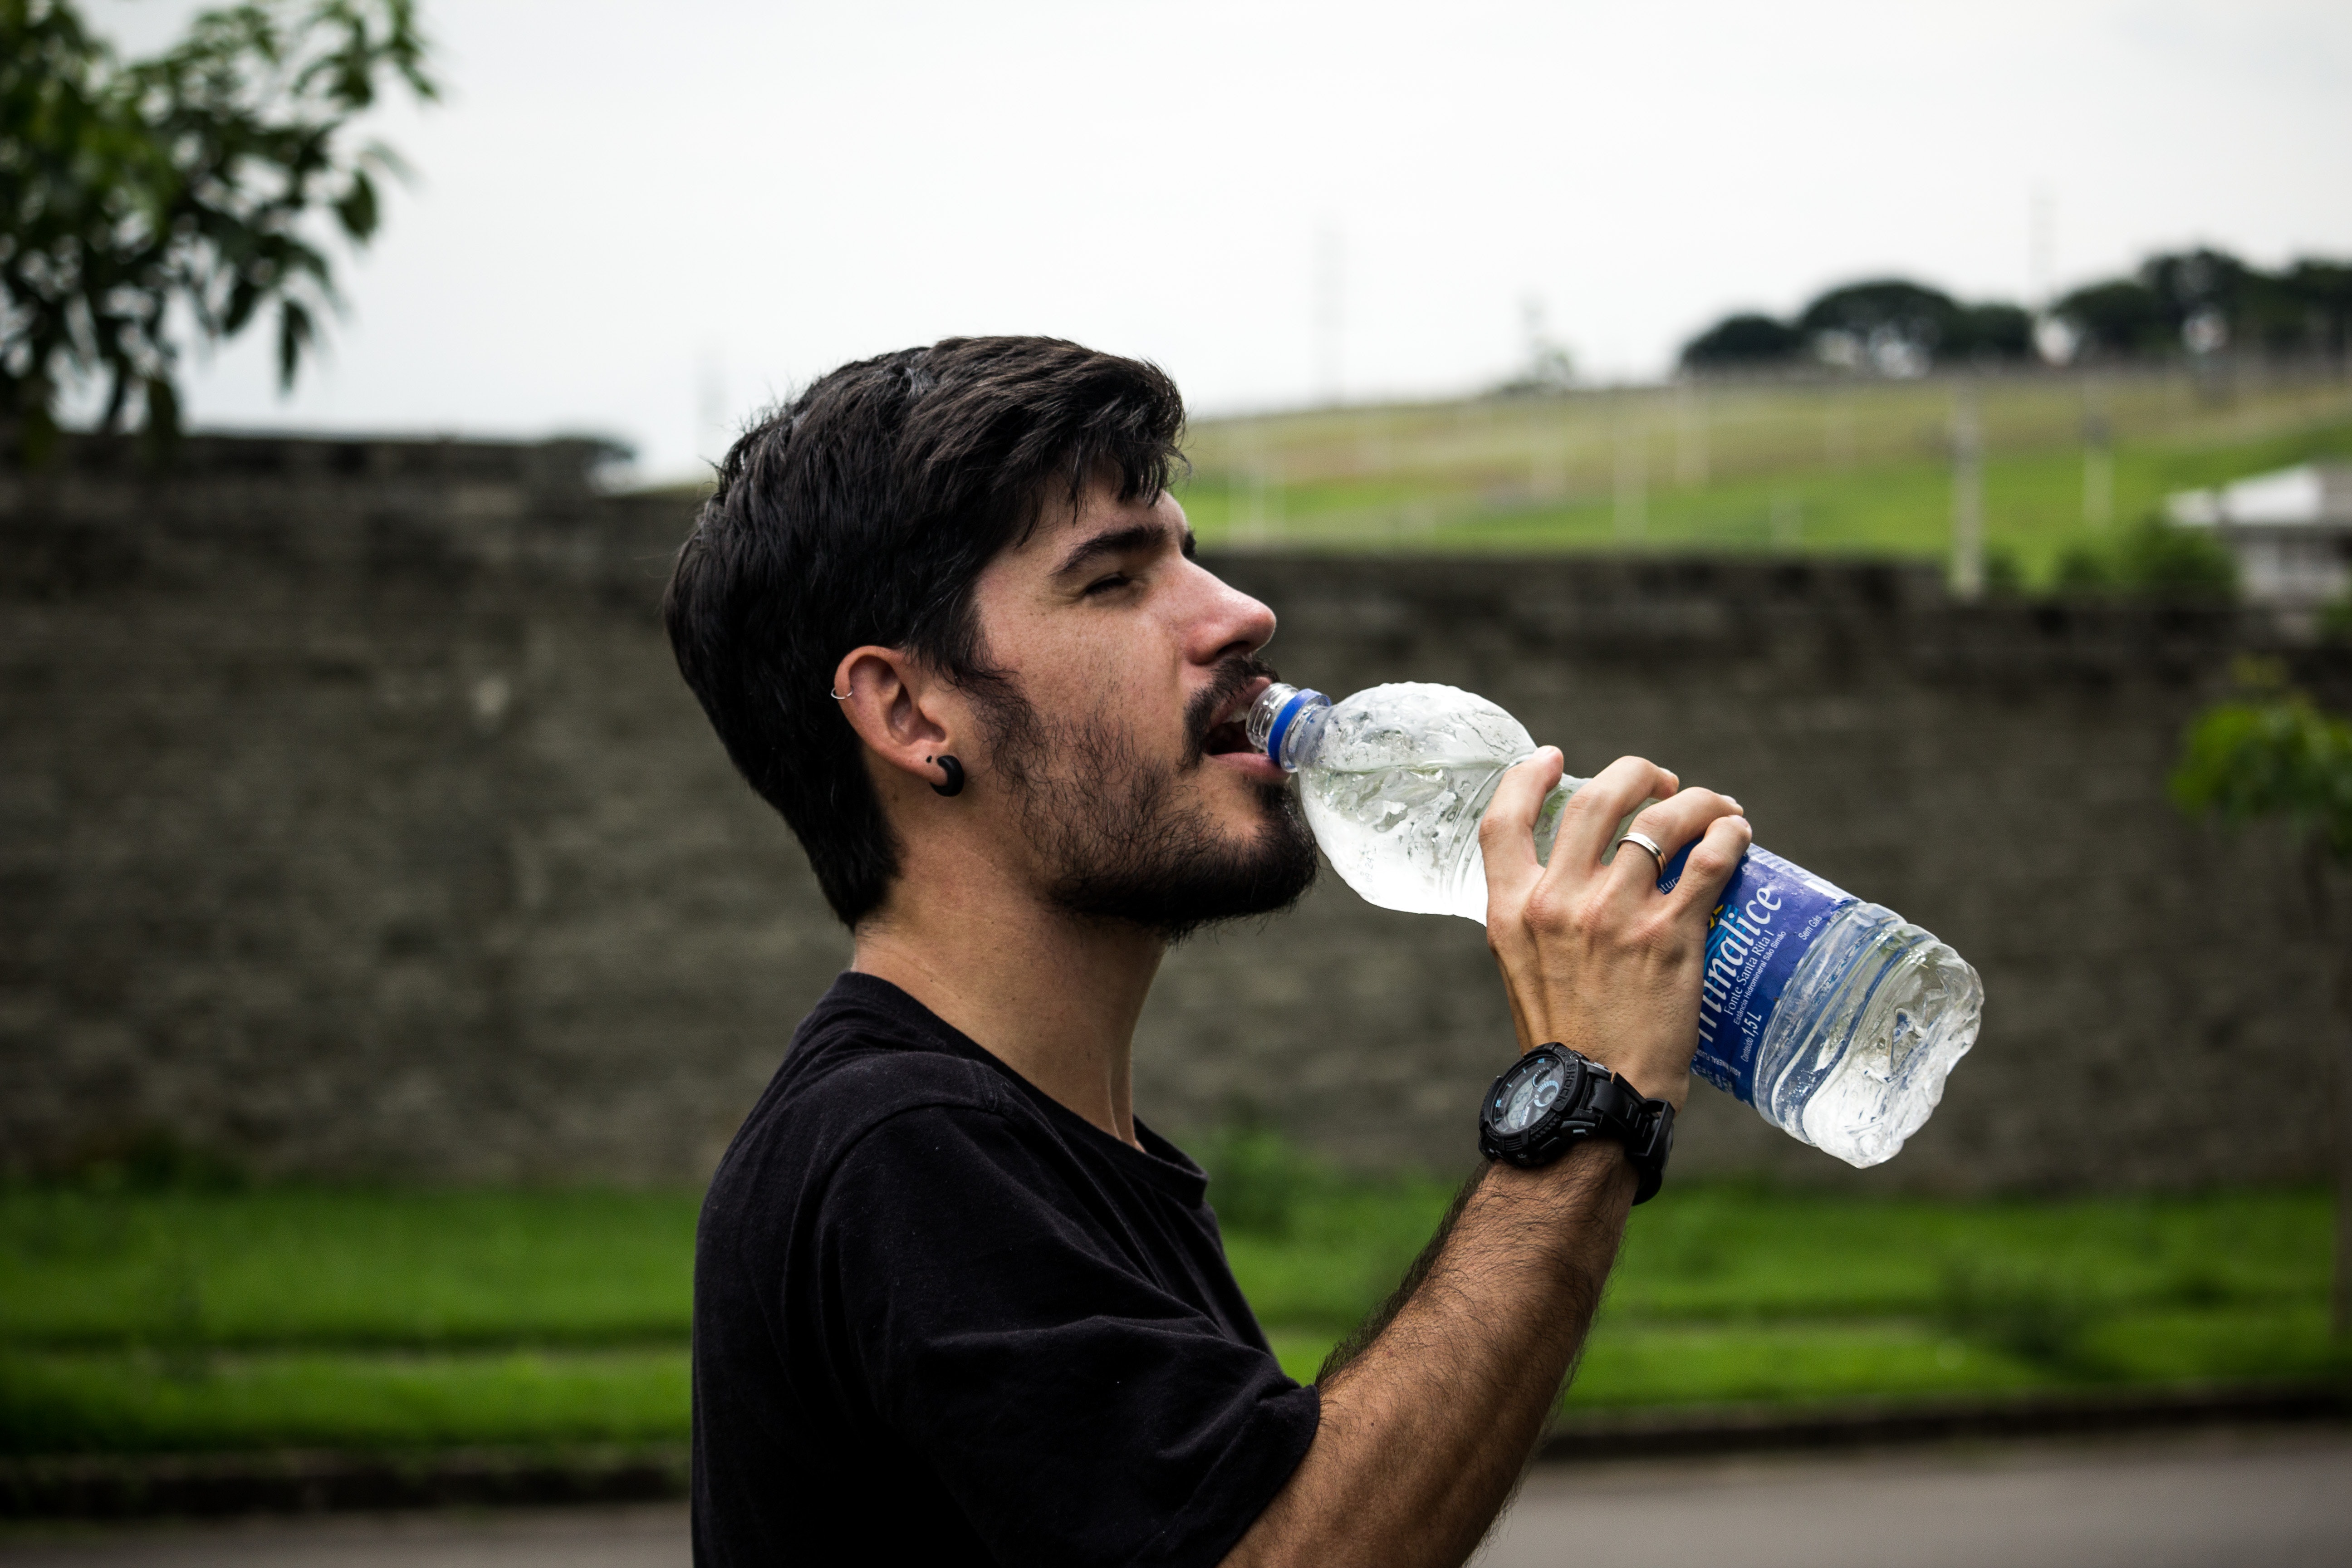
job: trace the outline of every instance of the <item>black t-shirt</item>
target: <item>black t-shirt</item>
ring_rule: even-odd
[[[787,1058],[721,1161],[701,1212],[695,1284],[693,1540],[698,1564],[938,1563],[1203,1564],[1218,1562],[1271,1500],[1304,1456],[1318,1425],[1317,1393],[1283,1375],[1228,1268],[1199,1168],[1139,1124],[1139,1152],[1049,1099],[891,984],[848,973],[802,1023]]]

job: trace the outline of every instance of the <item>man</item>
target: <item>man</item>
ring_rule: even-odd
[[[1636,1143],[1654,1185],[1663,1138],[1590,1136],[1548,1163],[1486,1167],[1393,1300],[1311,1388],[1283,1376],[1226,1268],[1199,1169],[1134,1118],[1129,1058],[1134,1026],[1167,945],[1206,922],[1285,908],[1312,881],[1315,854],[1280,771],[1249,746],[1238,721],[1264,687],[1274,616],[1198,565],[1181,509],[1167,492],[1183,415],[1175,387],[1155,368],[1045,339],[954,340],[844,367],[820,380],[737,442],[677,564],[665,611],[681,668],[741,772],[799,835],[829,902],[856,935],[854,964],[809,1016],[713,1177],[698,1238],[696,1287],[694,1540],[698,1563],[1448,1563],[1471,1553],[1513,1488],[1589,1324],[1637,1187]],[[1535,859],[1531,825],[1562,763],[1549,749],[1507,774],[1482,826],[1496,950],[1522,1050],[1558,1041],[1615,1071],[1622,1106],[1682,1101],[1694,1047],[1706,917],[1748,839],[1736,804],[1627,758],[1573,796],[1547,868]],[[1648,853],[1604,861],[1618,822],[1650,798],[1636,825],[1661,858],[1694,845],[1679,884],[1660,893]]]

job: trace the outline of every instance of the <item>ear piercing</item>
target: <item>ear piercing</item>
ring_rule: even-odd
[[[925,762],[940,766],[945,775],[944,782],[930,784],[935,793],[944,797],[950,797],[961,794],[966,783],[965,772],[959,759],[950,754],[927,758]],[[846,701],[851,694],[833,690],[828,685],[828,695],[835,701]]]

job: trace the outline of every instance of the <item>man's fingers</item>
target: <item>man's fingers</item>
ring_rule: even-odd
[[[1738,801],[1714,791],[1693,786],[1647,806],[1628,826],[1630,831],[1640,832],[1655,842],[1669,863],[1685,847],[1702,837],[1715,821],[1741,815]],[[1615,890],[1629,892],[1654,883],[1661,874],[1660,865],[1636,845],[1621,848],[1611,869]]]
[[[1674,774],[1642,758],[1622,756],[1577,791],[1567,803],[1549,865],[1555,870],[1583,874],[1598,866],[1615,837],[1617,825],[1648,800],[1673,796],[1680,787]]]
[[[1692,847],[1680,878],[1667,900],[1678,908],[1712,910],[1753,841],[1752,828],[1742,816],[1724,814],[1710,819],[1703,835]]]
[[[1563,754],[1556,748],[1545,747],[1506,772],[1478,826],[1490,901],[1521,895],[1541,872],[1533,843],[1533,827],[1545,798],[1559,783],[1563,773]]]

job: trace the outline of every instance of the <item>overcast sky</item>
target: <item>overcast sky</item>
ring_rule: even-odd
[[[2342,0],[1685,0],[1685,4],[1381,3],[901,0],[424,0],[448,96],[429,110],[388,110],[372,125],[415,166],[375,246],[344,272],[351,310],[289,399],[277,395],[264,332],[188,370],[197,424],[506,435],[602,432],[635,445],[645,478],[687,475],[754,405],[844,360],[958,332],[1045,331],[1157,360],[1174,372],[1197,413],[1471,390],[1505,376],[1523,356],[1528,302],[1591,379],[1659,375],[1684,338],[1733,307],[1788,310],[1827,284],[1899,272],[1969,295],[2015,298],[2126,268],[2149,249],[2209,241],[2269,264],[2303,253],[2352,254],[2352,6]],[[89,11],[135,51],[168,37],[194,6],[176,0],[92,0]]]

